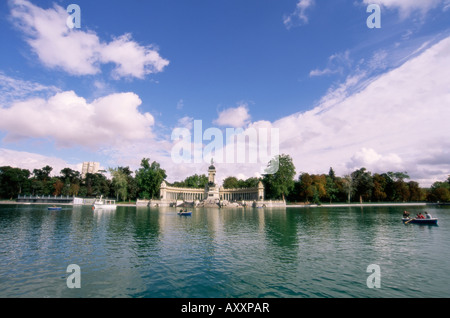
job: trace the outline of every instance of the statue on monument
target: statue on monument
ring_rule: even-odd
[[[213,164],[214,162],[213,158],[211,158],[211,164],[208,171],[208,185],[211,187],[215,186],[215,168]]]

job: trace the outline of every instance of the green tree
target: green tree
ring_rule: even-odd
[[[349,204],[351,201],[351,197],[352,197],[355,190],[355,186],[353,178],[351,175],[346,175],[342,180],[342,188],[347,197],[347,200]]]
[[[327,193],[326,188],[327,182],[326,175],[321,174],[323,175],[313,175],[312,177],[313,181],[313,185],[315,189],[316,195],[316,199],[312,198],[314,203],[319,203],[323,200],[327,200]]]
[[[109,172],[110,172],[112,177],[111,184],[113,190],[116,196],[116,199],[118,202],[120,197],[123,201],[127,200],[128,196],[128,177],[124,169],[117,168],[115,169],[109,168]]]
[[[450,186],[448,182],[434,182],[430,189],[430,192],[428,196],[428,200],[434,202],[449,202],[450,200]]]
[[[54,178],[52,178],[54,191],[53,194],[53,195],[57,196],[62,195],[62,192],[64,188],[64,182],[62,182],[62,180],[56,177]]]
[[[149,163],[150,159],[148,158],[143,158],[141,162],[141,168],[136,171],[136,180],[138,188],[138,196],[141,198],[159,198],[159,193],[161,184],[167,176],[165,170],[161,168],[159,163],[153,161],[152,164]]]
[[[76,196],[78,194],[82,180],[81,179],[81,175],[79,171],[74,170],[70,168],[64,168],[60,171],[60,175],[59,178],[63,183],[64,184],[62,189],[61,190],[61,194],[64,195]]]
[[[0,197],[5,198],[11,199],[16,197],[20,194],[30,191],[30,183],[29,178],[31,174],[29,170],[17,168],[9,167],[11,166],[4,166],[0,168]]]
[[[407,172],[388,172],[388,174],[391,178],[393,181],[393,200],[396,201],[400,201],[404,202],[409,200],[410,194],[409,188],[407,184],[404,180],[410,178]]]
[[[128,199],[136,199],[137,195],[138,188],[137,183],[134,177],[133,178],[133,173],[130,169],[129,167],[119,167],[118,169],[122,171],[127,177],[127,182],[128,184],[127,189]]]
[[[226,178],[225,178],[223,182],[223,187],[227,189],[234,189],[239,188],[239,181],[236,177],[230,176]]]
[[[337,200],[339,191],[338,187],[336,183],[336,178],[334,170],[331,167],[328,174],[326,177],[326,192],[330,203]]]
[[[99,173],[91,174],[93,173],[86,173],[84,180],[79,192],[83,196],[92,197],[96,197],[101,195],[108,196],[110,192],[110,182],[103,174]]]
[[[309,202],[313,197],[314,193],[313,180],[310,174],[306,173],[302,173],[299,177],[299,196],[300,200],[304,200],[304,202]]]
[[[254,188],[258,187],[258,185],[261,180],[260,178],[252,177],[250,177],[244,181],[243,187],[248,188]]]
[[[418,183],[414,181],[410,181],[409,183],[408,181],[409,192],[410,194],[409,201],[422,201],[423,199],[422,191]]]
[[[73,182],[78,181],[81,179],[81,175],[79,171],[74,170],[70,168],[63,168],[60,172],[60,178],[64,183],[68,182],[72,183]]]
[[[208,178],[205,174],[199,175],[195,174],[186,178],[182,181],[177,181],[172,184],[173,186],[178,187],[194,188],[201,189],[205,188],[208,182]]]
[[[194,175],[187,177],[184,181],[186,187],[193,188],[205,188],[208,182],[208,177],[204,174],[200,175],[194,174]]]
[[[319,191],[317,187],[318,186],[314,186],[313,189],[314,189],[313,192],[312,202],[315,204],[320,204],[320,202],[321,204]]]
[[[245,180],[239,179],[235,178],[237,177],[230,176],[230,177],[225,178],[223,182],[223,187],[228,189],[245,188],[256,188],[258,185],[261,179],[255,177],[251,177]]]
[[[377,173],[373,175],[373,188],[372,197],[374,201],[378,201],[378,202],[386,200],[387,196],[385,190],[387,183],[387,182],[386,178],[381,175]]]
[[[270,198],[277,199],[281,199],[285,200],[285,197],[293,190],[294,186],[295,167],[293,163],[292,159],[289,155],[283,154],[276,157],[269,162],[266,171],[270,173],[264,175],[263,180],[264,186],[265,184],[266,194]]]
[[[353,182],[354,186],[355,194],[359,199],[360,203],[362,203],[364,199],[368,200],[367,199],[371,198],[372,194],[373,186],[374,186],[372,177],[370,172],[366,171],[366,168],[361,168],[361,169],[354,171],[351,175]]]
[[[53,168],[47,165],[41,169],[35,169],[33,170],[33,174],[36,179],[44,181],[48,181],[50,178],[50,174],[53,169]]]
[[[47,165],[41,169],[33,169],[33,176],[31,179],[31,187],[33,194],[38,195],[53,195],[55,192],[54,183],[55,185],[55,180],[52,181],[50,174],[53,168]]]
[[[388,172],[387,174],[395,181],[403,180],[408,179],[410,178],[407,172]]]

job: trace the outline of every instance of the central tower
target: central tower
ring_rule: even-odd
[[[208,169],[208,179],[207,192],[208,194],[207,199],[218,199],[220,198],[219,193],[219,189],[217,185],[215,183],[215,178],[216,170],[214,164],[213,159],[211,159],[211,164]]]
[[[211,165],[209,166],[208,173],[208,186],[214,186],[215,184],[215,178],[216,170],[213,161],[213,159],[211,159]]]

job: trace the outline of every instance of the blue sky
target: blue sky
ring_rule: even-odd
[[[143,156],[159,161],[167,171],[170,181],[183,179],[193,173],[204,173],[207,164],[175,164],[169,154],[175,142],[170,139],[173,129],[180,126],[192,129],[193,120],[202,120],[204,127],[241,127],[245,129],[262,126],[280,129],[280,152],[291,154],[299,172],[326,173],[331,165],[341,175],[363,165],[372,171],[408,171],[413,178],[426,185],[449,175],[448,129],[442,118],[449,115],[448,62],[448,40],[450,28],[450,1],[363,0],[351,1],[292,0],[142,1],[115,1],[97,0],[57,1],[9,0],[0,2],[0,164],[35,169],[49,163],[57,172],[65,166],[79,168],[82,161],[99,161],[103,167],[129,166],[136,170]],[[249,177],[257,174],[254,166],[223,163],[221,177],[230,175]],[[68,15],[65,8],[72,3],[78,4],[81,10],[81,28],[69,30],[64,23]],[[381,29],[368,29],[366,8],[371,2],[381,6]],[[390,88],[372,93],[373,86]],[[386,103],[374,103],[378,97]],[[426,73],[436,69],[438,74]]]

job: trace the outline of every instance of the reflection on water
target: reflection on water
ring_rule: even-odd
[[[450,278],[447,270],[450,260],[446,244],[449,240],[450,208],[429,208],[430,213],[439,218],[439,226],[403,225],[400,219],[403,208],[386,207],[354,208],[222,209],[196,209],[191,216],[178,216],[174,208],[118,207],[116,211],[93,210],[89,207],[65,207],[60,211],[48,211],[45,206],[5,205],[0,207],[0,297],[448,297]],[[65,283],[68,275],[66,271],[68,264],[78,264],[81,269],[81,289],[69,289]],[[366,284],[367,268],[371,263],[381,266],[381,289],[369,289]],[[420,208],[411,208],[411,214],[417,213]]]

